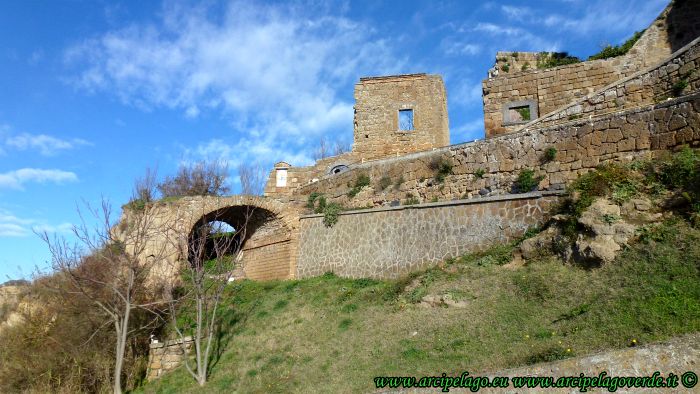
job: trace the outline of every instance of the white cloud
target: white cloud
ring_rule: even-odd
[[[45,183],[50,182],[59,184],[69,182],[75,182],[79,179],[75,173],[56,169],[46,169],[24,168],[22,169],[1,173],[0,174],[0,189],[4,188],[22,190],[25,183],[33,182],[38,183]]]
[[[216,15],[204,6],[189,8],[168,2],[162,13],[163,17],[157,24],[134,24],[85,41],[67,50],[65,56],[67,63],[77,67],[72,83],[83,89],[114,94],[124,103],[143,109],[166,108],[181,111],[184,117],[195,118],[207,111],[220,111],[231,121],[235,142],[219,138],[185,149],[185,161],[211,156],[227,158],[233,168],[243,160],[260,161],[285,159],[296,165],[308,164],[310,160],[304,149],[304,143],[317,140],[322,134],[331,139],[340,132],[346,133],[352,130],[353,106],[349,92],[359,76],[405,72],[406,56],[394,56],[392,43],[376,38],[372,27],[343,17],[327,16],[322,6],[300,7],[293,5],[254,5],[234,1]]]
[[[370,39],[371,28],[341,17],[311,17],[293,6],[253,6],[242,3],[231,3],[217,21],[213,20],[205,7],[187,9],[182,6],[173,6],[164,10],[163,20],[157,25],[132,25],[86,41],[66,51],[66,59],[79,67],[80,73],[72,82],[88,90],[102,90],[114,92],[123,102],[146,109],[156,107],[179,109],[188,117],[197,117],[205,109],[220,108],[236,116],[255,115],[247,121],[272,133],[289,134],[318,134],[347,120],[352,114],[352,104],[337,98],[336,87],[358,78],[358,70],[395,71],[398,64],[384,41]]]
[[[78,146],[85,145],[89,145],[89,142],[81,139],[64,140],[44,134],[35,135],[26,133],[8,137],[5,142],[6,146],[21,150],[26,150],[31,149],[38,150],[41,155],[48,156],[54,155],[59,151],[72,149]]]
[[[451,55],[478,55],[481,51],[481,46],[473,43],[444,40],[442,46],[446,54]]]
[[[533,16],[533,12],[530,8],[526,7],[519,7],[507,5],[502,5],[501,8],[502,11],[509,19],[521,21],[527,18],[531,18]]]
[[[45,220],[29,219],[20,218],[4,210],[0,210],[0,237],[19,237],[32,236],[35,232],[44,233],[68,233],[72,230],[73,226],[72,224],[66,222],[56,225],[47,224]]]
[[[71,223],[65,222],[57,225],[43,224],[39,224],[32,226],[32,231],[39,233],[62,233],[66,234],[71,232],[75,226]]]

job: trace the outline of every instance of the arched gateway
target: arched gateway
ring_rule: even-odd
[[[187,261],[187,240],[197,227],[213,221],[220,221],[239,229],[245,224],[246,229],[242,247],[242,260],[234,275],[256,280],[287,279],[296,277],[296,261],[298,238],[299,215],[293,208],[282,204],[278,201],[257,196],[237,196],[226,197],[203,196],[183,197],[173,201],[149,203],[143,211],[130,211],[126,210],[121,220],[122,231],[128,231],[128,218],[137,213],[153,216],[149,226],[148,246],[144,252],[147,256],[164,256],[163,263],[154,268],[157,276],[174,278],[180,266]]]

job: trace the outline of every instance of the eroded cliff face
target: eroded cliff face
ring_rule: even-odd
[[[5,328],[16,324],[22,321],[21,311],[25,304],[24,300],[25,296],[28,292],[28,286],[23,284],[18,285],[5,285],[0,287],[0,332]]]

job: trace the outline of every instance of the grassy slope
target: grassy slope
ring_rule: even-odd
[[[500,265],[509,258],[510,247],[499,247],[484,255],[468,256],[413,276],[421,283],[417,288],[404,289],[412,278],[396,281],[349,280],[329,275],[312,279],[258,283],[244,280],[232,286],[226,300],[224,349],[204,390],[198,388],[183,370],[178,370],[146,385],[140,390],[147,393],[206,392],[348,392],[371,391],[375,375],[433,375],[492,370],[589,353],[609,348],[628,346],[633,338],[642,343],[700,330],[700,232],[682,220],[675,220],[647,233],[640,242],[623,252],[614,263],[599,269],[590,270],[564,265],[552,258],[534,262],[518,269]],[[424,295],[445,293],[469,301],[466,308],[425,308],[413,303]]]

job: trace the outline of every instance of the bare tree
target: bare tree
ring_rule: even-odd
[[[258,163],[251,164],[247,163],[244,163],[238,166],[238,170],[239,178],[242,190],[241,189],[241,194],[254,195],[262,195],[264,190],[265,183],[267,179],[267,174],[263,166]]]
[[[320,137],[319,144],[313,153],[313,159],[315,160],[319,160],[327,157],[330,156],[330,145],[329,145],[324,137]]]
[[[334,156],[337,156],[351,151],[351,145],[346,142],[342,141],[338,141],[335,143],[334,152]]]
[[[209,218],[207,222],[200,222],[199,226],[190,234],[179,233],[179,238],[174,240],[180,247],[182,257],[187,255],[188,261],[181,264],[183,286],[180,297],[171,297],[169,314],[172,326],[179,337],[179,342],[186,353],[190,336],[195,350],[194,365],[190,359],[185,359],[185,368],[201,387],[206,384],[213,355],[212,353],[217,344],[218,336],[217,328],[220,317],[219,312],[220,303],[223,293],[233,274],[234,267],[242,258],[242,247],[247,235],[247,229],[254,211],[254,207],[242,207],[237,221],[232,226],[221,222],[219,217]],[[194,313],[193,319],[177,319],[183,310]]]
[[[352,149],[348,143],[341,141],[337,141],[334,143],[329,143],[324,137],[320,137],[319,143],[317,147],[314,151],[312,156],[315,161],[320,160],[332,156],[337,156],[350,151]]]
[[[136,179],[134,183],[134,188],[132,194],[131,201],[140,201],[144,203],[150,202],[154,200],[156,196],[157,178],[157,169],[152,169],[147,167],[144,175]]]
[[[80,210],[81,223],[72,229],[77,240],[76,244],[69,244],[65,238],[57,237],[50,238],[46,232],[38,234],[48,246],[52,257],[51,267],[58,274],[64,277],[69,286],[58,289],[69,293],[81,296],[95,306],[104,322],[100,328],[111,325],[114,330],[115,347],[113,373],[113,392],[122,393],[121,382],[125,351],[129,337],[138,331],[153,327],[160,320],[160,315],[156,309],[158,305],[164,305],[163,301],[157,299],[159,285],[151,275],[151,269],[157,264],[162,264],[164,260],[164,250],[156,250],[149,242],[152,232],[153,217],[147,209],[132,213],[127,219],[126,230],[120,233],[110,220],[111,207],[103,200],[100,208],[93,209],[88,204],[87,211],[99,223],[93,227],[89,226]],[[152,319],[135,326],[131,318],[133,313],[138,310],[153,312]]]
[[[211,195],[217,196],[228,193],[230,189],[226,184],[228,177],[228,166],[225,162],[217,161],[207,162],[201,161],[191,165],[184,165],[180,167],[176,176],[172,177],[167,177],[157,187],[163,197],[184,196]]]

